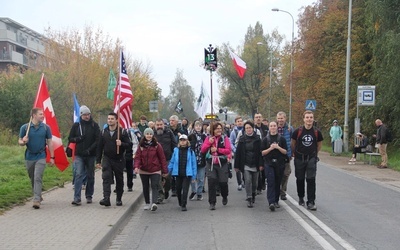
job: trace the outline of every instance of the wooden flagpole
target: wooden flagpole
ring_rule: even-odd
[[[32,121],[32,116],[31,114],[29,122],[27,126],[29,126],[27,128],[26,135],[24,136],[28,136],[30,128],[30,125]]]
[[[120,140],[120,111],[121,93],[121,70],[122,54],[122,50],[120,50],[120,58],[119,63],[120,61],[119,73],[118,90],[118,102],[117,121],[117,140]],[[117,154],[119,154],[119,145],[117,145]]]

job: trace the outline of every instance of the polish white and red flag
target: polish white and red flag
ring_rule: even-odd
[[[60,171],[64,171],[68,167],[69,163],[66,156],[62,142],[59,128],[55,114],[50,97],[44,77],[43,73],[42,76],[39,87],[33,107],[42,108],[44,112],[44,123],[50,127],[52,135],[52,141],[54,150],[55,164]],[[47,154],[46,162],[50,162],[50,153],[48,148],[46,148],[46,156]]]
[[[243,79],[244,75],[246,71],[246,64],[239,56],[234,53],[229,49],[228,48],[231,57],[233,61],[234,68],[235,68],[240,78]]]
[[[120,56],[120,65],[119,80],[115,89],[114,98],[114,112],[118,114],[119,110],[119,123],[122,128],[130,128],[132,123],[132,111],[131,107],[133,100],[133,95],[130,84],[128,75],[127,74],[125,61],[123,53],[121,49]]]

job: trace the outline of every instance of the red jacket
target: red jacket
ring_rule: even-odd
[[[150,173],[156,172],[161,170],[162,174],[167,174],[168,172],[166,159],[163,150],[162,146],[158,143],[156,145],[154,144],[150,146],[144,147],[140,145],[137,150],[134,161],[134,168],[137,168]]]

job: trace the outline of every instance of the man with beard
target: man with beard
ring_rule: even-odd
[[[156,131],[155,135],[154,135],[156,139],[162,146],[166,160],[168,166],[170,159],[171,159],[174,148],[177,147],[177,140],[176,140],[173,132],[169,128],[165,127],[164,121],[160,118],[158,118],[155,123],[155,127]],[[166,177],[161,178],[159,188],[159,194],[158,203],[162,203],[163,199],[167,199],[169,196],[169,191],[171,187],[171,176],[169,175]],[[164,188],[162,184],[164,181]]]
[[[173,133],[175,138],[175,141],[178,142],[180,135],[185,134],[187,135],[179,123],[179,119],[177,115],[173,115],[169,118],[170,124],[170,129]],[[176,179],[172,177],[171,179],[171,183],[172,195],[174,198],[176,195],[175,180]],[[168,159],[167,160],[168,162]]]

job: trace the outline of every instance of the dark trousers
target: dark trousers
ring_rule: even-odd
[[[187,203],[189,189],[191,182],[192,177],[182,176],[177,176],[175,177],[176,183],[176,189],[178,201],[180,206],[184,207]]]
[[[307,159],[296,158],[294,159],[295,171],[297,190],[298,196],[303,199],[305,195],[305,182],[307,182],[307,202],[314,202],[316,197],[316,178],[317,164],[317,160],[315,156],[311,158]]]
[[[103,189],[103,194],[104,198],[109,198],[111,194],[111,185],[113,181],[113,175],[115,176],[116,184],[116,188],[117,200],[121,200],[123,192],[124,183],[123,176],[123,171],[125,167],[125,159],[123,158],[116,160],[118,159],[112,159],[106,156],[103,157],[102,165],[102,169]]]
[[[270,205],[271,204],[276,203],[279,201],[280,193],[280,189],[282,177],[284,169],[284,165],[282,166],[274,166],[266,164],[264,170],[267,182],[267,199]]]
[[[229,170],[227,164],[215,165],[213,165],[209,163],[207,163],[206,167],[208,182],[209,203],[212,204],[216,204],[216,196],[217,186],[219,186],[221,192],[221,196],[225,199],[228,195],[229,191],[228,186]]]
[[[357,154],[358,153],[362,153],[362,148],[358,147],[354,147],[353,150],[354,157],[356,158]]]
[[[261,191],[261,190],[265,189],[265,185],[266,187],[265,183],[266,179],[265,171],[259,171],[258,179],[258,183],[257,190]]]
[[[132,158],[130,159],[125,161],[125,165],[127,176],[127,185],[128,189],[132,189],[133,185],[133,160]]]
[[[146,204],[150,204],[150,186],[151,184],[152,196],[152,203],[156,203],[158,198],[158,189],[161,176],[160,174],[140,174],[143,190],[143,194],[145,201]]]

